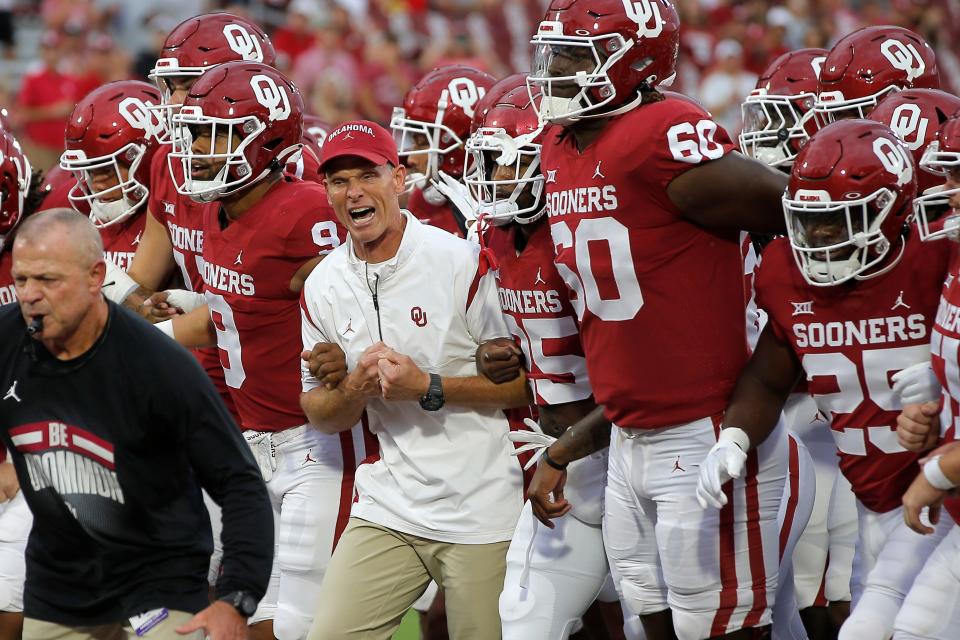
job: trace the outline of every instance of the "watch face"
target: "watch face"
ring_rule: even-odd
[[[257,606],[257,601],[251,596],[245,594],[242,598],[238,608],[242,614],[247,617],[251,617],[256,612]]]

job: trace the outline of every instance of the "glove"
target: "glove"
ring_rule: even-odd
[[[468,228],[476,219],[479,205],[470,192],[467,186],[451,176],[440,170],[438,180],[432,180],[431,184],[453,204],[465,218]]]
[[[204,294],[185,290],[175,290],[166,290],[167,296],[166,302],[170,305],[179,309],[186,314],[197,308],[206,304],[206,300]]]
[[[900,397],[901,405],[926,403],[938,400],[941,395],[941,386],[934,373],[930,362],[926,361],[906,368],[892,376],[893,385],[891,390]]]
[[[527,470],[537,462],[547,448],[557,441],[555,438],[544,433],[541,429],[538,423],[531,419],[526,418],[523,423],[530,428],[530,431],[512,431],[508,433],[508,437],[512,443],[523,443],[523,446],[514,449],[510,455],[517,456],[528,451],[533,451],[535,452],[531,458],[524,466],[524,470]]]
[[[723,486],[728,480],[742,476],[747,456],[746,451],[749,447],[749,438],[743,430],[735,427],[727,427],[722,430],[717,443],[711,449],[701,464],[696,493],[700,506],[705,509],[709,506],[719,509],[727,504],[727,498],[723,491]]]

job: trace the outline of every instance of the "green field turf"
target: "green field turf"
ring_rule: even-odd
[[[394,640],[419,640],[419,626],[416,612],[411,610],[405,617],[403,622],[394,636]]]

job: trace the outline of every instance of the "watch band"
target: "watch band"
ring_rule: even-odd
[[[569,463],[565,464],[561,464],[555,461],[550,457],[549,452],[549,447],[544,449],[541,459],[545,461],[549,466],[556,470],[561,471],[565,471],[567,468]]]

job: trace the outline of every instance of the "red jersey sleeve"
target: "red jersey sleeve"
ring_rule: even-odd
[[[665,190],[672,180],[694,167],[720,158],[734,150],[735,146],[726,131],[712,119],[711,115],[701,107],[685,100],[668,97],[662,101],[642,107],[650,110],[649,117],[643,120],[655,125],[646,136],[647,140],[644,162],[638,167],[645,179],[656,187],[652,192],[666,194]]]
[[[777,287],[775,283],[783,274],[785,269],[796,268],[794,264],[786,262],[785,258],[792,259],[787,239],[779,238],[770,244],[763,253],[763,259],[755,270],[754,282],[756,301],[758,307],[767,311],[767,324],[778,340],[788,345],[790,341],[787,328],[782,326],[775,315],[769,311],[775,307],[772,297],[776,295]]]

